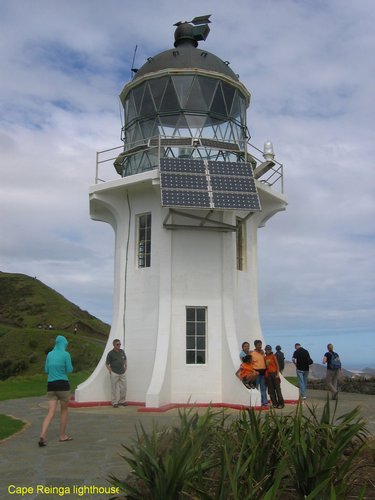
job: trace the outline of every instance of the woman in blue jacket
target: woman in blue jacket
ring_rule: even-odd
[[[66,350],[68,343],[67,339],[60,335],[56,337],[54,349],[47,355],[45,366],[45,371],[48,375],[47,397],[48,399],[48,413],[43,422],[39,442],[39,446],[46,446],[46,434],[49,426],[54,417],[57,407],[58,401],[60,401],[60,407],[61,411],[60,420],[60,435],[59,439],[62,443],[73,439],[65,433],[68,417],[68,407],[70,399],[70,387],[67,374],[72,372],[73,368],[70,355]]]

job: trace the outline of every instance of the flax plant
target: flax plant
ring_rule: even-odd
[[[126,494],[126,498],[133,500],[139,499],[148,500],[176,500],[183,497],[184,492],[192,489],[197,478],[201,478],[212,468],[217,465],[217,461],[210,451],[217,420],[219,419],[221,429],[225,421],[210,409],[201,417],[191,410],[186,412],[179,412],[180,426],[159,431],[155,426],[150,437],[141,425],[133,446],[123,446],[127,453],[123,457],[132,469],[130,481],[125,483],[112,476],[110,478],[111,482],[116,485]]]
[[[223,437],[220,456],[221,472],[218,476],[217,495],[214,499],[236,498],[257,499],[261,498],[268,492],[268,498],[276,498],[275,493],[279,488],[282,477],[282,451],[280,447],[280,440],[278,434],[278,428],[274,421],[274,415],[270,412],[264,415],[251,409],[246,412],[242,412],[239,418],[232,423]],[[274,493],[271,497],[271,485]]]
[[[365,429],[365,422],[359,414],[358,408],[336,419],[337,401],[332,412],[328,398],[320,418],[315,407],[308,407],[308,416],[303,415],[303,404],[298,405],[295,416],[289,418],[289,427],[284,420],[278,421],[286,462],[290,471],[288,481],[294,483],[293,487],[305,498],[310,500],[315,499],[347,498],[348,493],[353,485],[354,462],[365,445],[365,439],[368,433]]]
[[[257,412],[251,409],[235,417],[209,409],[200,417],[194,409],[179,412],[179,426],[160,430],[155,427],[149,435],[140,424],[136,438],[131,446],[123,446],[126,452],[123,457],[133,470],[125,482],[111,476],[110,481],[121,489],[127,499],[134,500],[288,500],[303,498],[309,500],[341,500],[349,497],[359,461],[358,457],[366,444],[367,430],[358,408],[337,418],[337,404],[332,408],[328,399],[320,415],[315,407],[299,404],[294,415],[286,415],[277,411]],[[365,485],[357,498],[365,499]]]

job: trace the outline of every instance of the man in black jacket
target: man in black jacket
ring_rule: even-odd
[[[309,366],[312,362],[308,351],[302,347],[300,343],[295,343],[295,351],[293,355],[292,360],[296,367],[296,372],[299,386],[300,390],[300,395],[301,399],[306,400],[307,379],[308,381]]]
[[[284,354],[281,349],[281,345],[277,345],[275,349],[277,349],[276,350],[275,354],[279,365],[279,369],[280,373],[282,373],[284,369],[285,365],[285,358]]]

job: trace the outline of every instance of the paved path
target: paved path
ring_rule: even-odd
[[[70,409],[68,428],[68,433],[74,437],[73,441],[64,443],[58,442],[58,412],[51,425],[48,434],[48,446],[40,449],[37,444],[41,423],[46,414],[47,404],[45,397],[35,397],[0,402],[0,413],[14,416],[28,422],[28,427],[22,432],[0,443],[0,499],[67,499],[80,498],[97,500],[108,499],[111,495],[91,493],[80,495],[80,490],[73,491],[74,486],[86,486],[86,492],[93,487],[110,487],[107,477],[111,474],[125,480],[128,470],[126,463],[120,456],[122,451],[121,443],[128,445],[135,436],[136,423],[141,422],[145,429],[150,430],[155,422],[159,427],[172,424],[178,421],[178,410],[173,410],[163,413],[138,413],[136,407],[131,406],[114,409],[110,407],[103,407]],[[375,436],[375,396],[341,393],[338,408],[339,415],[345,413],[359,405],[369,430]],[[318,410],[324,406],[326,396],[326,392],[310,390],[308,402],[316,406]],[[37,485],[68,488],[61,495],[44,490],[44,494],[36,492]],[[22,496],[16,493],[12,486],[31,488]],[[294,405],[287,405],[284,410],[276,410],[289,413],[294,411]],[[237,410],[227,410],[235,414]]]

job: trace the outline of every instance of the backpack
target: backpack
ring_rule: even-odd
[[[339,355],[336,353],[332,353],[331,358],[330,365],[331,369],[336,370],[341,369],[341,363]]]

